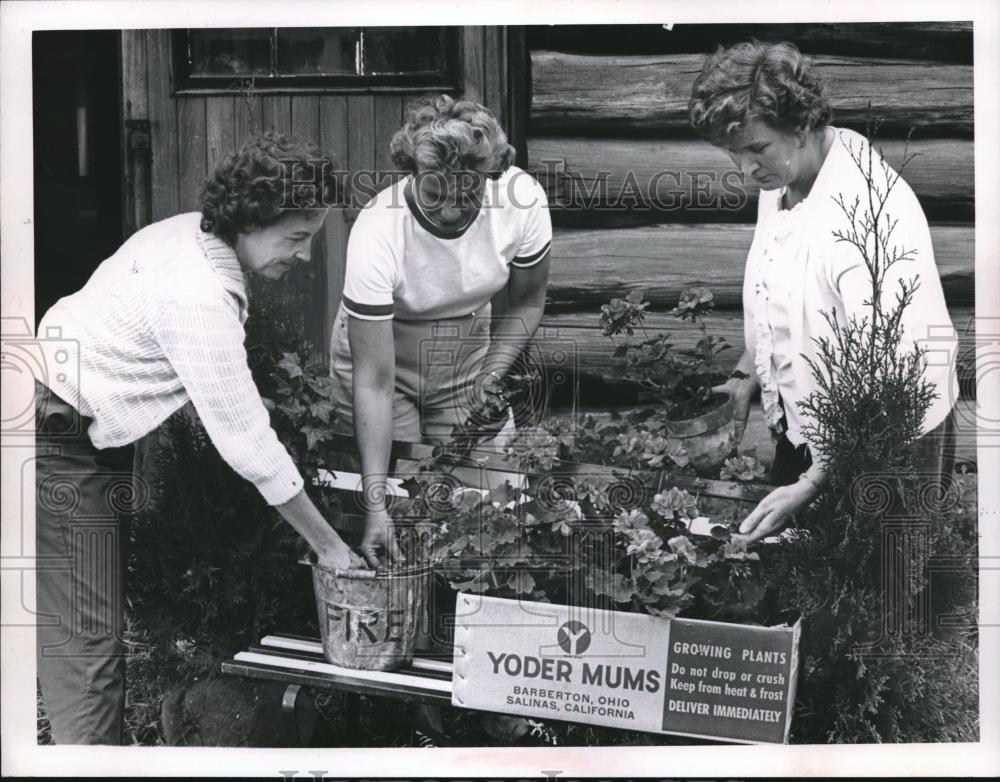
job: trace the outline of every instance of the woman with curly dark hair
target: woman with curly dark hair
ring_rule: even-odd
[[[350,567],[350,551],[307,497],[300,474],[274,432],[246,361],[244,324],[248,314],[244,274],[248,272],[277,280],[296,264],[309,261],[311,241],[321,226],[334,195],[331,162],[319,159],[313,150],[268,133],[223,159],[205,183],[201,197],[202,212],[177,215],[140,229],[95,271],[82,290],[59,300],[41,319],[39,336],[59,334],[59,349],[73,354],[49,357],[51,366],[72,366],[76,372],[49,375],[37,388],[37,556],[54,567],[37,571],[38,612],[50,620],[38,628],[38,671],[42,694],[56,744],[121,744],[124,700],[124,540],[108,502],[115,484],[132,473],[133,444],[191,400],[216,449],[235,471],[253,483],[330,568]],[[73,519],[99,518],[115,527],[94,551],[54,496],[69,481],[76,498]]]
[[[771,482],[778,485],[743,522],[741,530],[751,542],[773,533],[794,513],[814,499],[825,484],[823,460],[804,436],[808,423],[798,405],[816,389],[808,362],[817,358],[817,339],[833,336],[824,313],[834,313],[842,325],[851,317],[864,318],[873,292],[867,263],[855,246],[837,239],[835,232],[851,228],[839,202],[868,204],[870,186],[889,194],[885,209],[895,223],[895,235],[908,251],[906,261],[889,266],[884,280],[883,301],[894,302],[898,284],[919,277],[919,286],[903,317],[904,349],[928,338],[931,328],[940,331],[952,327],[936,265],[927,220],[912,189],[857,132],[831,126],[832,111],[813,63],[789,43],[745,42],[710,54],[693,86],[688,112],[693,126],[708,142],[727,151],[745,176],[745,181],[760,188],[757,224],[746,265],[743,298],[746,349],[729,381],[721,388],[735,397],[739,429],[744,429],[752,397],[759,389],[765,419],[777,440]],[[954,439],[951,410],[957,395],[953,350],[949,359],[925,367],[925,378],[938,392],[924,420],[924,434],[919,445],[924,463],[947,475],[953,455]],[[873,167],[867,176],[856,161],[866,161],[871,150]]]

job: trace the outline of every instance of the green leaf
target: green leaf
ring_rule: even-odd
[[[323,428],[307,425],[300,428],[304,435],[305,434],[307,442],[307,449],[312,450],[317,444],[330,437],[332,433],[329,428],[323,427]]]
[[[496,527],[497,542],[501,544],[506,544],[515,542],[519,536],[519,528],[514,524],[506,524],[502,523]]]
[[[303,371],[298,356],[292,353],[283,353],[282,358],[277,365],[290,378],[295,378],[303,375]]]
[[[520,569],[508,579],[507,584],[512,590],[519,594],[523,594],[532,593],[535,588],[536,584],[534,577],[529,573]]]
[[[604,595],[619,603],[630,602],[634,593],[632,586],[622,574],[618,572],[613,573],[602,569],[595,568],[587,577],[587,585],[599,596]]]
[[[420,497],[423,494],[426,484],[413,477],[408,477],[402,481],[400,485],[407,493],[410,498]]]
[[[300,403],[298,399],[293,398],[277,404],[277,410],[285,415],[293,421],[297,421],[305,411],[305,407]]]
[[[321,420],[325,423],[330,423],[330,417],[334,411],[334,406],[331,402],[324,400],[320,400],[310,403],[309,409],[312,416]]]

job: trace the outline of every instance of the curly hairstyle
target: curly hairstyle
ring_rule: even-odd
[[[393,136],[390,147],[392,162],[400,169],[415,174],[427,171],[446,172],[471,171],[495,178],[514,163],[515,151],[493,113],[483,105],[470,101],[456,101],[446,94],[427,99],[409,110],[404,126]]]
[[[320,155],[315,146],[295,141],[273,132],[267,132],[253,138],[238,150],[225,156],[206,179],[200,190],[201,230],[212,233],[230,245],[235,245],[237,236],[254,227],[265,227],[275,223],[290,210],[326,208],[338,202],[341,190],[335,178],[335,168],[331,159]]]
[[[787,42],[768,44],[753,40],[734,45],[728,49],[720,46],[715,53],[707,57],[700,74],[694,82],[688,108],[691,123],[700,135],[718,147],[741,133],[748,120],[759,119],[775,129],[787,132],[821,128],[831,123],[832,111],[825,95],[822,79],[815,71],[811,60],[800,53],[795,45]]]

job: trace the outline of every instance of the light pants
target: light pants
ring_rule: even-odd
[[[489,346],[490,311],[488,307],[479,313],[461,318],[417,321],[392,320],[396,366],[393,402],[393,439],[408,442],[439,443],[448,440],[455,425],[466,421],[477,403],[475,382],[481,371]],[[348,315],[341,305],[332,330],[330,370],[336,385],[336,409],[339,430],[353,435],[353,365],[348,339]],[[509,420],[492,445],[484,443],[483,448],[498,448],[513,431],[513,421]]]

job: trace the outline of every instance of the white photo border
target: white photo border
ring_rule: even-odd
[[[0,293],[4,318],[20,317],[33,324],[33,204],[31,70],[32,30],[212,27],[377,25],[391,18],[394,24],[542,24],[762,22],[974,21],[976,173],[976,300],[978,317],[1000,318],[1000,157],[996,141],[1000,136],[1000,4],[987,0],[953,0],[947,3],[855,0],[818,4],[772,0],[749,4],[741,0],[689,0],[617,2],[610,0],[487,0],[483,2],[299,0],[268,3],[243,0],[112,2],[50,2],[30,0],[0,4],[0,218]],[[32,450],[4,445],[2,455],[3,534],[0,545],[2,615],[0,699],[2,770],[4,775],[118,776],[122,775],[229,776],[237,775],[311,778],[312,770],[324,769],[330,778],[394,776],[410,778],[459,777],[594,777],[775,776],[994,775],[1000,772],[1000,748],[985,738],[979,744],[587,748],[307,749],[97,748],[36,745],[34,628],[8,622],[32,604],[34,508],[19,509],[22,465]],[[980,736],[1000,736],[998,713],[998,666],[990,663],[1000,658],[1000,605],[980,599]],[[980,482],[980,595],[1000,594],[1000,481]],[[1000,421],[1000,373],[991,367],[978,389],[983,420]],[[1000,450],[979,447],[979,474],[1000,475]],[[21,381],[5,382],[3,396],[22,392]]]

